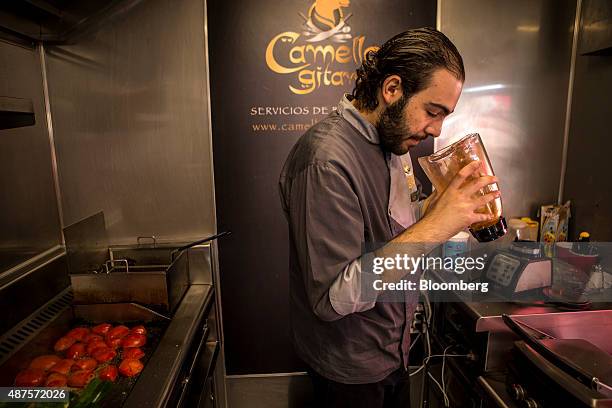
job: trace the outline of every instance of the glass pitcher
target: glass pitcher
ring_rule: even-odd
[[[493,177],[494,173],[479,133],[473,133],[442,149],[429,156],[421,157],[417,160],[437,191],[444,191],[458,171],[473,161],[481,162],[480,176],[489,175]],[[507,230],[506,222],[502,214],[502,203],[500,196],[475,212],[489,215],[492,219],[472,224],[469,229],[473,236],[480,242],[487,242],[495,240],[503,236]],[[483,195],[499,190],[497,182],[479,190],[478,194]]]

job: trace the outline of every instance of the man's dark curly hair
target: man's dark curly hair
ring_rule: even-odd
[[[462,58],[454,44],[442,33],[432,28],[421,28],[406,31],[395,36],[383,44],[379,50],[368,52],[361,66],[357,70],[357,77],[355,87],[352,93],[357,102],[357,108],[372,111],[378,106],[377,92],[386,78],[392,75],[398,75],[401,79],[401,84],[404,96],[408,98],[426,88],[434,71],[440,68],[445,68],[454,74],[461,81],[465,81],[465,73]]]

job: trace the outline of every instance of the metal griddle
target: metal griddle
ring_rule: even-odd
[[[51,320],[15,352],[0,365],[0,386],[11,386],[17,373],[26,368],[33,358],[47,354],[62,354],[54,352],[53,347],[54,343],[71,329],[80,326],[92,326],[102,321],[115,325],[124,324],[129,327],[141,324],[147,328],[147,343],[141,348],[146,354],[141,360],[146,367],[168,326],[171,321],[151,311],[147,314],[145,308],[133,304],[115,305],[109,305],[108,314],[105,310],[105,305],[96,305],[95,310],[91,309],[85,312],[97,317],[97,320],[89,321],[77,316],[74,308],[68,307],[52,310],[57,298],[55,298],[28,319],[20,323],[19,327],[37,327],[42,315],[54,316]],[[113,408],[122,406],[140,376],[129,378],[119,375],[111,390],[105,397],[103,406]],[[19,334],[13,333],[10,338],[4,337],[0,339],[0,344],[12,341],[19,341]],[[112,319],[121,308],[126,319],[118,321]],[[109,363],[118,366],[121,361],[119,353],[117,357]],[[59,295],[66,300],[70,299],[71,295],[69,291]],[[78,394],[81,389],[73,389]],[[135,311],[130,313],[131,308]]]
[[[43,306],[0,337],[0,386],[12,386],[16,374],[27,367],[31,360],[39,355],[56,354],[53,350],[54,342],[71,329],[80,325],[92,326],[103,321],[114,325],[124,324],[130,327],[141,323],[148,329],[147,344],[142,348],[146,355],[142,360],[144,368],[140,375],[132,378],[118,376],[109,393],[105,396],[102,406],[110,408],[159,407],[175,406],[174,400],[186,385],[181,382],[187,365],[189,374],[194,373],[195,349],[208,349],[204,357],[209,359],[208,371],[214,366],[219,347],[217,342],[210,338],[210,331],[206,320],[214,304],[214,290],[211,284],[199,284],[190,286],[171,319],[137,304],[129,303],[122,304],[72,305],[72,295],[70,287],[60,293]],[[120,363],[119,355],[113,362]]]

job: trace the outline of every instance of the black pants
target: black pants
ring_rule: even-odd
[[[343,384],[325,378],[320,375],[311,369],[307,370],[313,384],[314,390],[314,408],[410,408],[410,384],[408,372],[400,368],[379,382],[366,384]]]

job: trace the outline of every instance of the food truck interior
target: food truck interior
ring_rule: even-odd
[[[353,90],[353,73],[368,51],[400,31],[423,26],[435,27],[453,40],[463,57],[467,76],[460,101],[437,139],[429,138],[410,152],[424,198],[433,188],[417,161],[471,132],[479,132],[499,181],[508,232],[494,244],[479,246],[489,259],[480,275],[469,278],[489,283],[494,301],[422,290],[412,318],[410,360],[411,407],[612,407],[612,185],[608,161],[612,145],[608,123],[612,115],[612,0],[394,0],[341,2],[335,7],[338,24],[330,31],[308,31],[316,1],[120,0],[10,0],[0,2],[0,295],[0,387],[53,384],[69,391],[70,406],[143,407],[316,408],[311,381],[292,344],[289,305],[289,238],[278,194],[278,175],[293,144],[313,124],[332,112],[343,94]],[[433,283],[445,281],[439,269],[426,270]],[[517,296],[537,292],[537,298]]]

